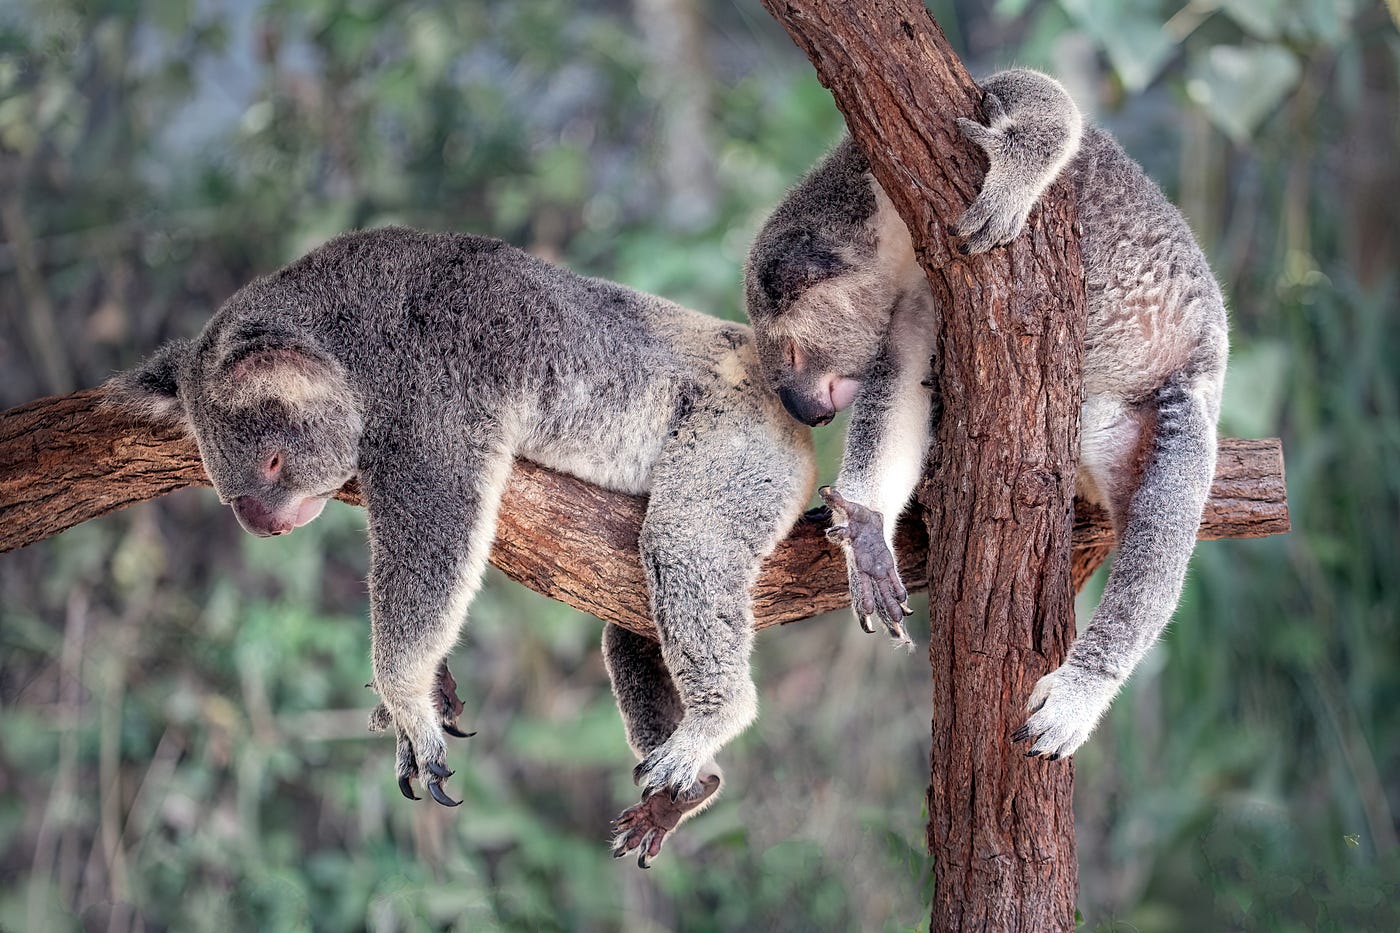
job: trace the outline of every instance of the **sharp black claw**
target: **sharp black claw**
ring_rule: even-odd
[[[1056,761],[1060,759],[1061,755],[1057,752],[1046,756],[1048,761]]]
[[[439,778],[444,780],[452,776],[455,772],[447,769],[445,766],[437,762],[431,762],[426,765],[427,770],[432,774]]]
[[[444,792],[438,783],[434,781],[427,782],[427,788],[430,794],[436,802],[445,807],[455,807],[460,805],[461,801],[454,801]]]
[[[1028,725],[1024,725],[1011,735],[1013,743],[1018,743],[1027,739],[1030,733]]]
[[[415,801],[421,799],[413,791],[409,777],[400,777],[398,781],[399,788],[404,797]]]
[[[958,251],[961,255],[966,256],[970,255],[970,250],[967,244],[959,244]]]
[[[1032,748],[1025,753],[1025,757],[1031,758],[1034,757],[1039,757],[1040,753]]]
[[[444,724],[442,728],[444,732],[454,737],[466,739],[475,736],[477,732],[464,733],[454,724]]]

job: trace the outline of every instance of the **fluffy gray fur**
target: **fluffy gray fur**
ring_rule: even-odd
[[[987,125],[961,119],[961,130],[987,153],[990,165],[981,190],[957,227],[965,252],[979,253],[1012,241],[1045,188],[1062,173],[1075,188],[1081,224],[1088,309],[1079,493],[1108,507],[1120,544],[1099,608],[1061,667],[1038,681],[1028,701],[1029,719],[1013,738],[1034,739],[1030,753],[1054,759],[1070,755],[1087,739],[1111,700],[1175,611],[1214,470],[1217,419],[1227,357],[1227,316],[1219,287],[1183,216],[1104,130],[1083,125],[1078,109],[1059,83],[1044,75],[1020,69],[995,74],[984,84]],[[929,336],[936,311],[904,226],[858,150],[846,139],[787,196],[755,239],[746,274],[747,305],[764,371],[793,414],[810,424],[823,423],[854,390],[854,411],[837,488],[846,501],[868,507],[864,516],[834,506],[836,520],[846,526],[874,511],[885,527],[885,543],[911,494],[929,442]],[[859,549],[847,546],[855,608],[864,628],[875,614],[900,638],[897,608],[904,589]]]
[[[234,294],[193,341],[168,344],[139,368],[107,383],[114,402],[184,424],[193,433],[216,491],[254,534],[282,534],[315,516],[321,502],[354,475],[362,484],[369,515],[373,682],[383,700],[372,721],[397,733],[397,778],[409,797],[415,780],[448,806],[445,730],[456,735],[450,688],[437,680],[482,578],[512,458],[524,457],[618,491],[651,494],[639,542],[660,645],[609,625],[604,632],[605,659],[638,765],[644,800],[621,817],[614,854],[636,851],[645,867],[678,822],[711,801],[721,782],[714,755],[755,718],[757,696],[748,670],[753,626],[748,592],[762,561],[794,522],[814,480],[809,431],[792,421],[760,378],[749,330],[606,281],[582,277],[489,238],[391,228],[345,235]]]

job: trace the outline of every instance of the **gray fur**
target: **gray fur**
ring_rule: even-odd
[[[143,367],[108,382],[111,398],[154,417],[178,417],[192,431],[217,492],[256,533],[284,533],[353,475],[362,483],[369,516],[373,671],[383,703],[374,720],[396,730],[401,788],[419,779],[441,803],[446,776],[444,726],[454,727],[437,680],[480,584],[512,458],[524,457],[622,492],[651,492],[640,544],[661,645],[609,627],[603,639],[606,659],[646,796],[661,790],[707,802],[719,785],[713,758],[756,714],[756,693],[748,671],[753,622],[748,591],[762,561],[794,522],[814,480],[809,432],[792,422],[760,379],[748,330],[606,281],[584,278],[489,238],[389,228],[344,235],[233,295],[194,342],[167,346]],[[647,838],[646,861],[658,851],[664,832]],[[664,814],[672,826],[698,805]]]
[[[1019,738],[1034,738],[1031,754],[1068,757],[1084,742],[1137,662],[1164,628],[1176,607],[1214,470],[1216,425],[1227,354],[1227,313],[1217,284],[1182,215],[1106,132],[1083,124],[1077,107],[1057,81],[1030,70],[1012,70],[993,75],[985,84],[988,125],[960,120],[962,131],[986,151],[990,165],[982,189],[958,225],[964,252],[979,253],[1014,240],[1039,195],[1062,173],[1074,187],[1078,202],[1088,307],[1079,493],[1108,507],[1121,543],[1102,602],[1064,663],[1035,686]],[[832,388],[856,380],[855,405],[837,489],[848,500],[869,505],[887,518],[887,541],[918,477],[910,471],[927,445],[928,398],[913,389],[930,371],[927,339],[936,312],[904,226],[848,139],[791,192],[762,229],[751,252],[746,278],[747,304],[763,369],[794,415],[819,424],[838,395]],[[881,586],[876,573],[848,550],[853,586]],[[823,261],[813,264],[795,244],[804,244]],[[856,192],[855,175],[861,175],[870,193]],[[806,270],[802,276],[784,274],[789,263]],[[810,275],[813,265],[831,270],[824,278]]]

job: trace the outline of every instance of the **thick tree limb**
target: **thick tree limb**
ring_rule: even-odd
[[[150,427],[116,412],[99,409],[100,393],[91,390],[46,398],[0,413],[0,553],[19,548],[101,515],[189,486],[209,484],[193,443],[176,429]],[[653,634],[635,542],[646,500],[605,490],[526,462],[518,463],[507,488],[492,562],[510,577],[539,592],[643,634]],[[1202,537],[1252,537],[1286,532],[1288,519],[1278,441],[1222,441],[1215,492],[1201,529]],[[844,563],[818,527],[802,523],[770,559],[754,592],[759,627],[792,622],[847,605]],[[926,587],[927,540],[921,521],[911,515],[900,526],[899,543],[904,577],[912,590]],[[1076,528],[1075,547],[1110,543],[1113,536],[1102,514],[1089,508]],[[352,504],[363,504],[352,484],[338,497]]]

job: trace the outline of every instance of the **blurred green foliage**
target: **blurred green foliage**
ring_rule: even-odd
[[[606,821],[631,799],[630,760],[596,647],[600,624],[492,576],[453,663],[477,738],[453,748],[460,811],[405,803],[393,785],[391,742],[370,735],[363,515],[340,506],[288,539],[247,539],[205,490],[187,490],[0,559],[0,929],[906,929],[928,924],[921,792],[927,780],[929,671],[835,617],[759,638],[760,722],[726,754],[729,793],[678,836],[650,874],[607,858]],[[1060,73],[1187,211],[1229,295],[1236,329],[1224,430],[1284,437],[1295,532],[1286,538],[1203,544],[1177,622],[1076,761],[1083,914],[1087,929],[1393,929],[1400,925],[1396,811],[1400,804],[1400,470],[1397,99],[1400,41],[1382,6],[1349,0],[948,2],[932,6],[976,73],[1017,61]],[[700,70],[649,53],[644,4],[430,2],[13,0],[0,9],[0,404],[91,384],[172,336],[191,334],[236,286],[346,228],[392,222],[492,233],[577,268],[738,318],[742,256],[762,215],[837,136],[841,119],[788,39],[753,5],[690,1],[661,26],[704,48]],[[668,209],[677,83],[708,95],[700,118],[678,135],[703,151],[711,196],[698,221]],[[840,434],[820,434],[828,476]]]

